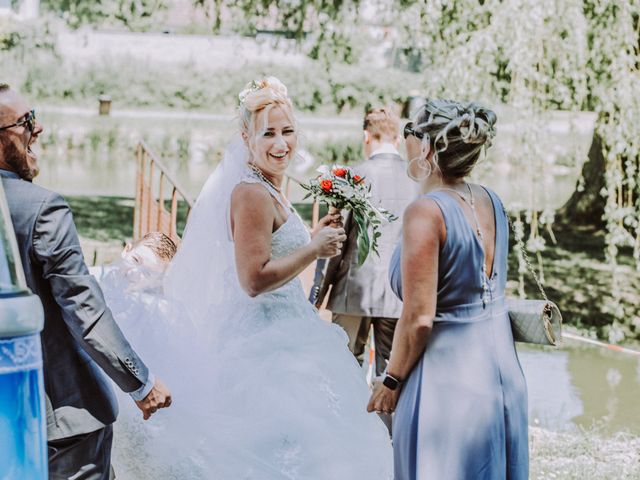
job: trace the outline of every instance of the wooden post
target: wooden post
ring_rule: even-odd
[[[177,190],[174,185],[172,193],[171,200],[171,211],[170,215],[171,215],[169,231],[169,237],[175,240],[178,236],[177,231]]]
[[[149,197],[147,207],[147,222],[146,229],[145,233],[148,233],[151,229],[152,208],[153,192],[152,187],[154,174],[154,170],[155,162],[151,158],[149,166],[149,180],[148,185]]]
[[[157,210],[157,223],[156,230],[162,231],[162,222],[163,212],[165,211],[164,204],[164,173],[162,170],[160,174],[159,185],[158,201]]]
[[[314,201],[312,208],[312,228],[316,227],[319,221],[319,215],[320,205],[318,201]]]
[[[143,146],[140,142],[137,147],[137,170],[135,190],[136,194],[134,213],[134,230],[133,235],[135,241],[142,236],[140,235],[142,227],[142,219],[141,210],[143,195],[144,160],[144,151]]]
[[[143,141],[139,141],[136,153],[138,170],[136,176],[136,202],[134,212],[134,239],[138,239],[150,231],[157,230],[170,236],[174,241],[180,241],[177,232],[178,194],[182,197],[187,205],[187,214],[190,212],[193,202],[185,192],[172,177],[168,170]],[[168,187],[171,193],[170,198],[171,207],[169,211],[164,197]]]

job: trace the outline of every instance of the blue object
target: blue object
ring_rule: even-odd
[[[22,269],[14,234],[2,187],[0,182],[0,480],[15,480],[19,479],[44,480],[48,478],[47,464],[46,419],[40,333],[43,327],[44,317],[40,300],[28,290]]]
[[[483,248],[472,226],[467,219],[457,198],[443,191],[428,193],[427,198],[434,200],[441,210],[446,226],[446,240],[440,248],[438,263],[437,302],[434,323],[424,352],[404,383],[393,421],[395,480],[450,479],[498,480],[528,480],[528,428],[526,383],[517,357],[504,298],[507,271],[508,233],[507,220],[499,199],[493,192],[489,192],[494,209],[496,233],[493,267],[486,278],[489,290],[483,303]],[[402,298],[401,254],[399,246],[390,264],[391,288]]]

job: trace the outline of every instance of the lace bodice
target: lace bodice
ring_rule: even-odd
[[[272,259],[276,259],[284,257],[290,254],[294,251],[309,243],[310,239],[310,235],[302,220],[296,211],[292,209],[285,223],[277,230],[272,234],[271,251],[271,255]]]
[[[289,214],[287,219],[272,235],[272,241],[271,245],[272,249],[271,258],[276,259],[284,257],[290,254],[297,249],[309,243],[310,237],[308,230],[304,223],[293,207],[285,202],[283,198],[272,186],[265,182],[252,170],[248,170],[242,180],[242,183],[257,183],[263,186],[270,194],[283,208]]]

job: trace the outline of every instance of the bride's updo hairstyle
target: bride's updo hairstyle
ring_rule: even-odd
[[[293,113],[293,105],[287,93],[287,88],[280,80],[275,77],[270,76],[263,79],[248,83],[245,88],[239,95],[239,109],[240,131],[250,139],[260,131],[265,131],[267,127],[268,116],[269,110],[275,107],[281,107],[285,114],[290,119],[292,125],[296,125]],[[263,119],[264,125],[256,125],[256,119],[259,112],[264,112]]]
[[[493,111],[476,103],[461,103],[449,100],[428,100],[414,117],[413,124],[414,131],[424,134],[422,142],[425,150],[434,152],[432,159],[434,164],[444,177],[453,178],[463,178],[470,174],[477,162],[483,150],[489,147],[496,133],[495,126],[498,117]]]

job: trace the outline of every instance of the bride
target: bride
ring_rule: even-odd
[[[314,260],[338,254],[345,237],[343,229],[330,226],[337,219],[328,215],[311,234],[280,189],[285,171],[295,156],[298,132],[286,86],[271,77],[250,84],[240,95],[240,136],[229,145],[223,160],[206,183],[191,214],[180,250],[170,265],[165,278],[165,296],[143,315],[135,308],[135,318],[120,318],[120,325],[157,375],[166,379],[174,398],[171,410],[161,411],[144,425],[127,402],[115,426],[114,461],[119,478],[241,479],[278,480],[282,479],[347,480],[362,478],[386,480],[392,478],[392,451],[386,428],[378,417],[365,413],[369,391],[357,363],[347,348],[346,334],[338,327],[322,321],[306,297],[298,276]]]

